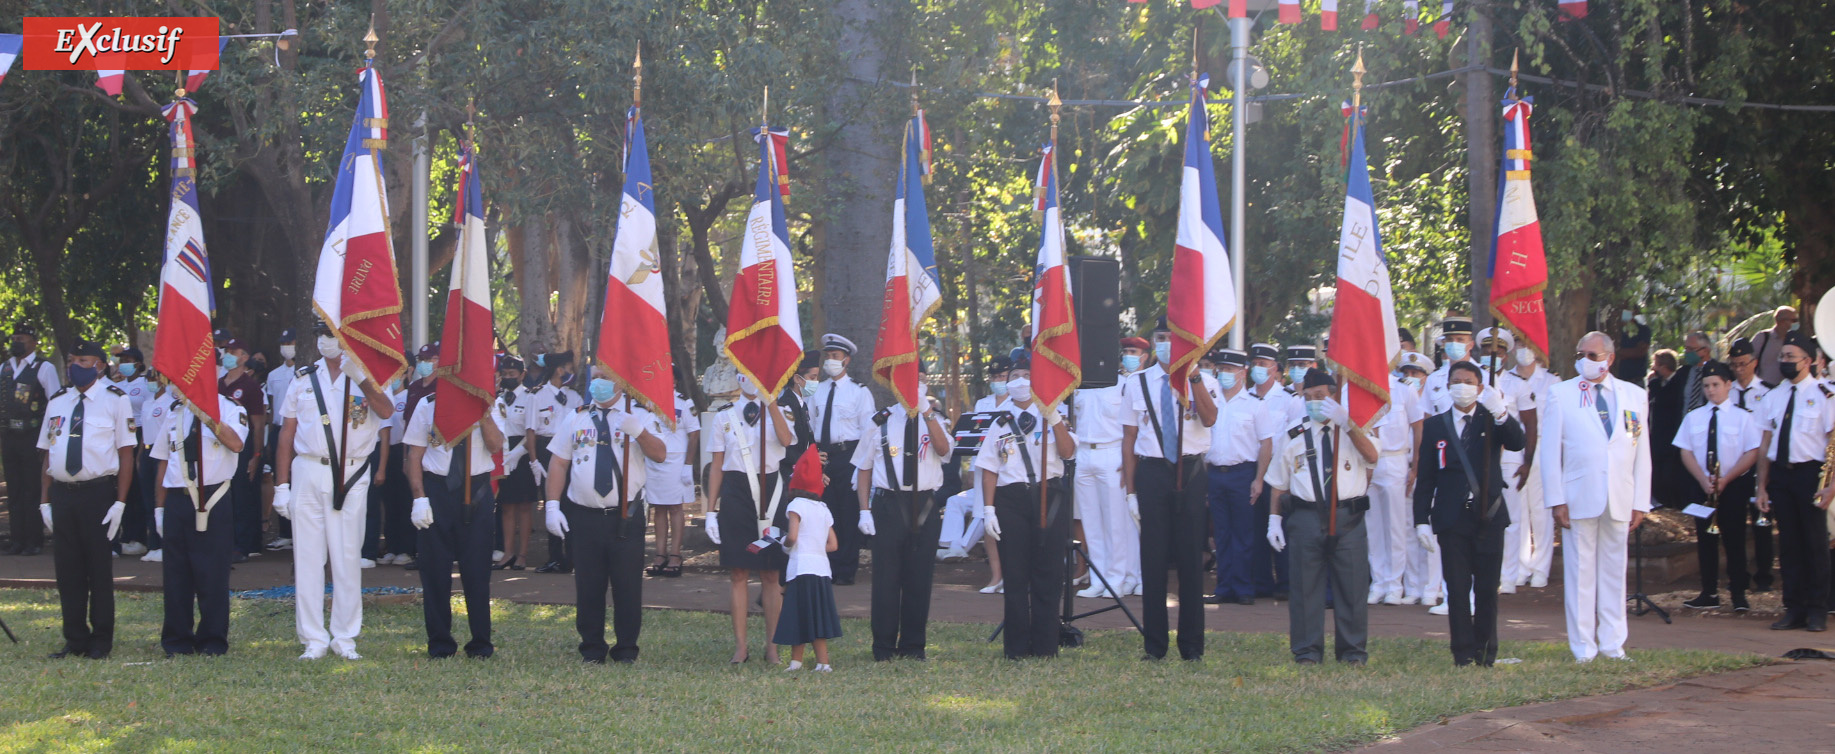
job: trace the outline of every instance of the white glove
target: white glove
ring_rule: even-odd
[[[994,506],[984,506],[985,526],[986,531],[998,542],[1001,538],[1001,529]]]
[[[1282,522],[1283,517],[1278,514],[1270,516],[1266,537],[1274,551],[1283,551],[1286,544]]]
[[[1048,427],[1054,427],[1063,421],[1063,416],[1057,411],[1053,410],[1045,411],[1045,422]]]
[[[526,454],[526,449],[523,445],[519,445],[511,450],[504,457],[503,462],[505,470],[514,470]]]
[[[645,422],[644,418],[639,416],[635,413],[630,413],[625,416],[621,423],[620,428],[624,435],[630,438],[635,439],[643,434],[645,430]]]
[[[162,537],[164,536],[163,525],[163,519],[164,507],[156,508],[154,514],[155,531]]]
[[[274,511],[279,517],[290,519],[290,503],[291,495],[290,484],[280,484],[275,486],[272,505]]]
[[[1128,493],[1125,497],[1129,515],[1137,526],[1140,522],[1140,515],[1138,499],[1138,495],[1134,493]]]
[[[1415,528],[1418,540],[1422,548],[1427,552],[1431,554],[1437,552],[1437,540],[1430,524],[1418,524]]]
[[[119,531],[123,514],[125,510],[125,503],[121,501],[115,501],[107,510],[101,522],[107,527],[106,539],[110,541],[114,540]]]
[[[559,506],[559,500],[549,500],[546,505],[545,522],[547,531],[554,536],[565,538],[569,530],[568,524]]]
[[[1337,426],[1343,428],[1347,428],[1351,426],[1350,418],[1347,405],[1333,399],[1327,399],[1327,406],[1328,418]]]
[[[704,525],[705,533],[713,544],[718,545],[722,544],[717,518],[717,511],[707,513],[704,520]]]
[[[44,503],[39,506],[44,529],[48,533],[53,532],[52,515],[49,503]]]
[[[876,535],[876,530],[874,518],[870,510],[862,510],[860,513],[857,527],[860,533],[870,536]]]
[[[689,464],[684,464],[681,471],[681,484],[688,488],[692,494],[695,481],[695,474],[693,466]]]
[[[539,458],[531,456],[531,470],[534,479],[539,488],[544,485],[547,477],[547,471],[544,465],[539,462]]]
[[[1504,399],[1500,390],[1492,389],[1482,389],[1480,395],[1480,402],[1491,415],[1496,422],[1501,423],[1508,418]]]
[[[424,496],[413,499],[410,520],[414,527],[418,529],[426,529],[433,524],[434,518],[429,498]]]

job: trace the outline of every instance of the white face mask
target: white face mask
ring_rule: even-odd
[[[1031,400],[1032,394],[1029,380],[1013,380],[1008,383],[1006,395],[1011,400],[1015,402],[1025,402]]]
[[[317,347],[321,356],[328,359],[334,359],[340,357],[342,353],[341,347],[338,341],[333,336],[322,335],[317,337]]]
[[[292,345],[283,345],[279,347],[279,351],[284,359],[291,360],[295,358],[296,354],[296,346]]]
[[[737,382],[742,394],[748,398],[755,398],[758,394],[757,389],[750,379],[743,374],[738,376]]]
[[[825,374],[832,378],[836,378],[842,375],[845,371],[845,364],[842,360],[828,359],[823,362],[823,369]]]
[[[1515,357],[1518,365],[1526,366],[1535,364],[1535,359],[1534,352],[1528,348],[1518,348],[1515,352]]]
[[[1583,378],[1589,381],[1597,381],[1605,374],[1608,367],[1608,362],[1603,360],[1583,359],[1576,360],[1576,369]]]
[[[1400,379],[1404,384],[1412,387],[1419,388],[1422,382],[1421,377],[1411,376],[1407,376]]]
[[[1463,409],[1471,406],[1477,399],[1479,392],[1478,386],[1461,383],[1449,385],[1448,390],[1456,405]]]

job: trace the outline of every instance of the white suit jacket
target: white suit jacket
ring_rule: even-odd
[[[1629,521],[1632,511],[1650,511],[1651,443],[1646,390],[1631,383],[1610,376],[1605,380],[1612,395],[1614,430],[1609,439],[1593,402],[1593,385],[1576,378],[1550,385],[1541,399],[1537,464],[1542,476],[1545,507],[1567,505],[1570,519],[1585,519],[1606,515],[1614,521]]]

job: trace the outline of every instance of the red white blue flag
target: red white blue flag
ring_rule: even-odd
[[[209,74],[213,72],[214,69],[196,69],[188,71],[185,87],[190,92],[198,91]],[[229,40],[229,37],[221,37],[219,41],[218,60],[220,61]]]
[[[381,386],[406,371],[400,315],[403,305],[389,230],[387,199],[380,157],[387,143],[388,114],[382,82],[373,67],[367,66],[361,71],[361,99],[337,170],[328,226],[318,263],[313,298],[314,311],[329,325],[346,355],[344,370],[358,369]]]
[[[668,332],[664,283],[661,272],[651,168],[640,108],[631,107],[627,119],[625,177],[596,350],[596,358],[625,393],[672,426],[676,416],[673,362]]]
[[[1234,324],[1238,312],[1214,171],[1214,163],[1208,136],[1209,121],[1204,94],[1209,82],[1207,75],[1193,82],[1180,194],[1180,205],[1166,320],[1172,335],[1171,350],[1172,363],[1166,368],[1173,377],[1172,384],[1182,401],[1189,398],[1189,372],[1196,364]]]
[[[919,380],[919,331],[924,321],[940,306],[941,295],[923,186],[928,148],[928,129],[921,112],[907,124],[893,211],[892,237],[886,270],[884,297],[873,368],[876,379],[886,386],[909,413],[919,410],[917,403]]]
[[[1531,166],[1532,156],[1528,120],[1532,110],[1532,98],[1518,98],[1512,87],[1503,102],[1504,136],[1502,167],[1500,175],[1494,240],[1489,267],[1490,287],[1489,309],[1497,321],[1515,333],[1519,342],[1528,345],[1541,357],[1548,358],[1549,336],[1544,304],[1547,273],[1545,251],[1531,185]]]
[[[178,99],[161,109],[169,124],[173,148],[170,204],[158,304],[153,367],[182,398],[189,408],[213,428],[220,420],[215,350],[212,335],[213,291],[195,183],[195,150],[190,121],[197,105],[190,99]]]
[[[447,304],[441,333],[439,365],[436,369],[434,425],[439,437],[452,444],[466,438],[491,407],[495,392],[494,334],[484,207],[474,148],[468,141],[461,149],[455,220],[459,228],[459,238],[451,272]]]
[[[1041,403],[1044,411],[1052,411],[1074,391],[1082,381],[1079,333],[1076,326],[1073,294],[1067,266],[1065,234],[1059,202],[1059,186],[1055,162],[1055,126],[1053,141],[1041,150],[1043,163],[1040,170],[1039,208],[1042,213],[1041,240],[1035,267],[1035,281],[1030,314],[1034,332],[1032,343],[1031,378],[1035,399]]]
[[[734,280],[728,311],[726,350],[736,369],[749,378],[766,399],[781,392],[802,357],[803,343],[797,301],[797,289],[788,236],[784,200],[787,184],[781,180],[780,155],[774,129],[763,128],[751,130],[759,146],[759,166],[754,199],[742,236],[740,268]]]
[[[23,35],[13,34],[0,34],[0,83],[3,83],[5,76],[21,53],[23,45]]]
[[[1344,379],[1350,422],[1358,428],[1370,429],[1385,415],[1390,399],[1390,372],[1400,352],[1391,283],[1382,246],[1368,172],[1362,109],[1353,107],[1348,182],[1337,267],[1336,295],[1330,334],[1328,359],[1337,365]]]

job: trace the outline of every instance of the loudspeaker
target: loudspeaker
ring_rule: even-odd
[[[1120,326],[1120,269],[1118,260],[1106,257],[1073,256],[1068,261],[1082,360],[1083,388],[1098,388],[1114,386],[1118,377]]]

